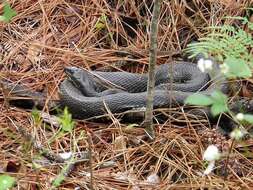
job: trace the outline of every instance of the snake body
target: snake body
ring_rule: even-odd
[[[74,118],[82,119],[105,114],[109,109],[111,113],[120,113],[135,108],[142,108],[146,106],[147,96],[147,74],[137,74],[126,72],[99,72],[93,71],[89,72],[74,67],[66,68],[66,72],[69,77],[62,82],[60,86],[60,101],[62,106],[67,106],[72,114]],[[211,77],[209,72],[204,73],[200,71],[196,64],[185,62],[174,63],[171,69],[169,64],[165,64],[158,66],[155,72],[154,108],[166,107],[170,105],[183,105],[186,98],[199,90],[203,94],[209,95],[217,88],[224,92],[226,91],[226,86],[218,77],[219,69],[217,64],[212,71],[216,75]],[[101,82],[101,78],[106,81],[120,88],[117,89],[105,87]],[[172,77],[173,83],[169,82]],[[207,85],[210,80],[212,84]],[[219,81],[219,86],[215,85]]]

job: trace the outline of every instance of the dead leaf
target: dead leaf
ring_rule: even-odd
[[[121,151],[126,149],[126,138],[123,136],[119,136],[117,137],[116,137],[114,142],[115,150],[117,151]]]
[[[35,64],[39,62],[40,60],[40,53],[42,53],[42,47],[37,45],[36,43],[31,43],[31,44],[28,49],[27,55],[27,59],[31,61],[31,63]]]

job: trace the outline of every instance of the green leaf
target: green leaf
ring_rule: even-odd
[[[253,124],[253,115],[249,114],[244,114],[243,120],[244,120],[249,123]]]
[[[17,15],[16,11],[11,8],[9,3],[4,3],[4,13],[1,17],[0,15],[0,21],[9,22],[10,22],[10,21],[13,17]]]
[[[252,30],[253,30],[253,23],[251,22],[249,22],[248,25],[249,29]]]
[[[8,175],[0,175],[0,190],[6,190],[12,188],[15,184],[15,178]]]
[[[31,113],[33,120],[36,125],[39,125],[42,121],[42,119],[40,113],[37,108],[34,108]]]
[[[105,28],[106,27],[107,17],[105,14],[102,14],[99,18],[95,25],[95,27],[97,30],[101,30]]]
[[[211,114],[212,112],[213,116],[216,116],[220,114],[228,111],[227,107],[225,105],[221,104],[213,104],[211,107]]]
[[[126,128],[126,130],[132,130],[134,128],[140,126],[138,124],[134,123],[133,124],[129,124]]]
[[[218,91],[214,91],[211,95],[212,99],[213,99],[213,103],[211,107],[211,113],[215,116],[216,116],[221,113],[229,111],[228,110],[228,108],[227,103],[228,99],[226,95],[221,92],[217,90]]]
[[[71,132],[74,127],[75,124],[72,118],[72,116],[70,112],[69,114],[67,107],[65,107],[64,110],[63,115],[59,118],[59,122],[61,125],[61,130],[63,130],[65,132]]]
[[[226,104],[228,100],[227,96],[220,91],[218,90],[214,91],[211,95],[212,99],[213,97],[214,103],[225,104]]]
[[[213,102],[212,98],[211,98],[208,96],[201,94],[197,93],[192,95],[187,97],[185,101],[186,104],[195,105],[204,106],[208,106],[212,104],[213,104]]]
[[[246,62],[242,59],[238,59],[230,57],[226,59],[225,60],[224,64],[228,67],[228,72],[224,73],[227,78],[238,78],[236,77],[248,78],[252,76],[251,70],[250,69]]]
[[[95,24],[95,28],[98,30],[101,30],[105,28],[106,25],[104,23],[98,22]]]

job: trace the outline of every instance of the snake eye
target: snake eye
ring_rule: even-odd
[[[69,76],[74,74],[75,70],[75,68],[71,67],[65,67],[64,70],[65,73]]]
[[[69,78],[77,78],[80,74],[82,70],[76,67],[66,67],[65,66],[64,71]]]

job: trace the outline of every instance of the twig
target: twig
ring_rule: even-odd
[[[92,143],[92,140],[90,134],[88,133],[87,135],[88,139],[86,140],[88,140],[89,158],[90,158],[89,161],[90,178],[90,188],[91,190],[95,189],[93,187],[93,175],[92,160],[92,145],[91,147]]]
[[[155,75],[155,69],[157,54],[157,41],[158,25],[158,21],[160,10],[161,2],[163,1],[159,0],[154,0],[154,4],[153,15],[151,23],[150,40],[150,51],[149,64],[147,92],[147,102],[145,118],[143,125],[148,136],[153,140],[155,136],[153,126],[153,103],[154,95]]]

